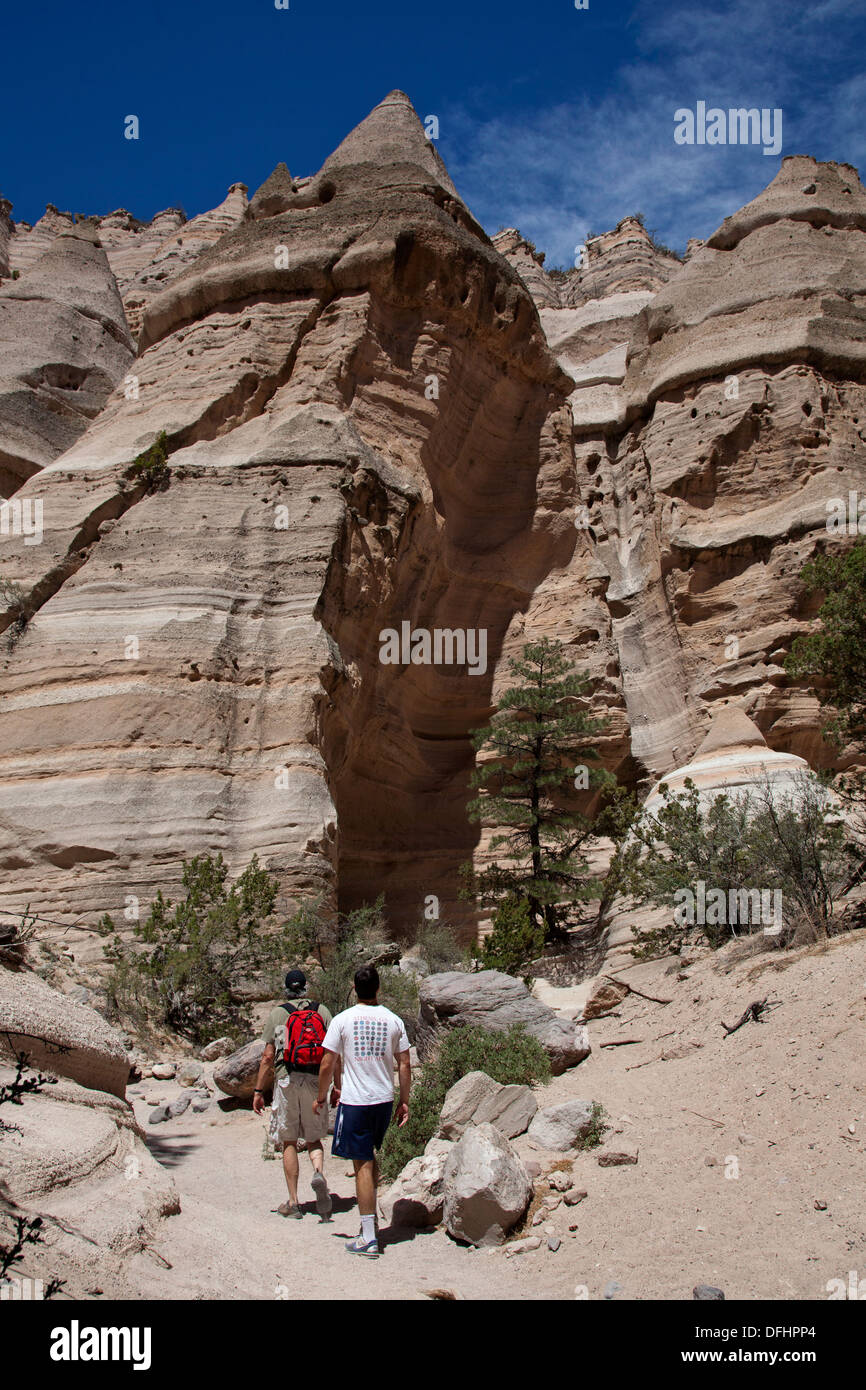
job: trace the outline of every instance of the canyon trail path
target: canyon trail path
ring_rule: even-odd
[[[468,1299],[690,1299],[696,1283],[717,1284],[728,1298],[826,1300],[830,1279],[847,1280],[850,1269],[866,1280],[866,996],[866,933],[853,933],[820,952],[706,955],[684,972],[666,973],[670,961],[628,968],[624,976],[640,989],[673,1001],[662,1006],[631,995],[614,1015],[589,1024],[593,1053],[582,1065],[538,1090],[541,1105],[578,1097],[601,1101],[611,1124],[602,1149],[638,1151],[638,1164],[602,1169],[593,1151],[573,1157],[574,1183],[589,1193],[577,1208],[559,1207],[546,1221],[562,1242],[556,1253],[543,1246],[520,1257],[459,1247],[441,1229],[428,1233],[386,1232],[379,1261],[361,1260],[343,1249],[359,1228],[349,1163],[327,1157],[325,1166],[336,1205],[331,1223],[321,1223],[313,1209],[309,1160],[302,1154],[300,1198],[308,1213],[301,1222],[282,1218],[273,1210],[286,1196],[280,1161],[263,1161],[264,1122],[243,1109],[187,1114],[158,1127],[146,1126],[147,1104],[135,1102],[153,1152],[170,1169],[180,1193],[182,1213],[161,1222],[153,1247],[126,1262],[116,1296],[194,1299],[423,1299],[438,1288]],[[736,1022],[750,1002],[768,995],[781,1001],[762,1024],[750,1023],[726,1038],[719,1021]],[[564,1156],[539,1152],[522,1136],[515,1147],[547,1169]],[[174,1094],[172,1084],[148,1082],[146,1093]],[[602,1042],[640,1037],[638,1044],[604,1049]]]

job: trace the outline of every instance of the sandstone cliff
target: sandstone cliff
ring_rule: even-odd
[[[295,179],[282,164],[249,202],[238,184],[218,211],[138,244],[135,229],[103,219],[99,226],[139,339],[137,400],[116,390],[82,438],[19,491],[44,503],[43,544],[3,537],[0,574],[24,595],[6,609],[0,834],[3,904],[104,911],[177,882],[181,854],[220,849],[237,869],[255,852],[280,876],[288,896],[319,890],[350,905],[384,890],[395,926],[416,917],[427,894],[458,917],[457,866],[479,848],[463,813],[472,758],[469,731],[486,719],[522,642],[549,632],[595,680],[594,711],[610,717],[602,755],[625,781],[645,783],[689,761],[716,710],[733,702],[752,717],[770,747],[826,764],[814,699],[786,679],[780,661],[809,618],[796,577],[802,563],[825,539],[826,500],[864,485],[863,293],[865,192],[851,166],[788,158],[770,188],[680,261],[656,246],[633,217],[589,243],[583,267],[555,278],[514,228],[490,241],[460,198],[405,95],[392,92],[310,178]],[[486,631],[486,671],[446,665],[382,665],[378,634],[402,626]],[[171,455],[169,486],[153,490],[129,472],[134,458],[165,430]]]

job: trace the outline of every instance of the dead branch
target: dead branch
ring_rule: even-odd
[[[644,999],[662,1004],[669,1004],[673,1000],[655,997],[642,992],[628,983],[610,975],[605,975],[604,977],[616,984],[626,988],[627,992],[634,994]]]
[[[730,1026],[721,1021],[721,1025],[725,1031],[725,1036],[729,1036],[750,1021],[760,1023],[764,1021],[762,1015],[778,1005],[782,1001],[770,1001],[768,996],[762,1000],[752,1002],[735,1025]]]

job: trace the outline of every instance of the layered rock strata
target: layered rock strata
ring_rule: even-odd
[[[404,94],[392,92],[309,180],[280,165],[247,205],[239,185],[230,194],[229,227],[142,301],[136,400],[116,391],[82,439],[20,491],[45,507],[42,544],[4,536],[0,564],[7,591],[0,824],[1,899],[9,904],[113,910],[177,881],[182,854],[221,849],[237,869],[255,852],[280,876],[287,899],[318,891],[349,906],[384,891],[393,923],[406,926],[434,894],[444,915],[460,918],[457,866],[487,846],[465,819],[472,728],[485,723],[524,641],[557,636],[593,681],[592,711],[608,720],[600,753],[625,783],[645,786],[690,760],[716,711],[734,703],[753,719],[771,749],[828,765],[815,698],[784,675],[783,657],[813,618],[797,576],[815,549],[850,542],[826,529],[829,502],[866,486],[863,307],[866,194],[851,166],[788,158],[769,188],[679,263],[656,246],[634,218],[589,243],[586,266],[562,279],[546,276],[539,257],[513,230],[490,242],[459,197]],[[485,633],[485,665],[380,662],[381,633]],[[171,458],[167,486],[134,474],[132,461],[165,431]]]
[[[0,496],[8,497],[27,479],[70,447],[85,431],[129,369],[134,354],[120,298],[104,251],[90,230],[73,227],[54,239],[28,272],[0,286]]]

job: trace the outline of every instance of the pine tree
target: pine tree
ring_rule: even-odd
[[[510,661],[510,670],[518,682],[504,693],[490,725],[473,732],[473,745],[481,757],[470,784],[481,793],[467,807],[470,820],[508,828],[493,836],[491,851],[502,850],[501,857],[476,876],[471,865],[463,865],[464,894],[484,906],[499,906],[511,893],[527,901],[532,925],[542,929],[547,940],[560,936],[575,919],[577,903],[589,896],[587,849],[594,836],[589,820],[562,807],[574,797],[574,790],[613,785],[614,777],[599,767],[589,767],[599,756],[591,741],[607,724],[592,718],[585,708],[592,690],[587,678],[574,672],[559,642],[545,637],[541,642],[524,645],[522,659]]]
[[[822,627],[816,632],[796,639],[785,665],[790,675],[820,677],[818,697],[822,706],[835,710],[835,716],[825,731],[839,742],[851,739],[861,748],[866,747],[866,540],[858,540],[851,549],[840,555],[817,555],[803,567],[801,578],[808,593],[823,593],[824,599],[818,614]]]

